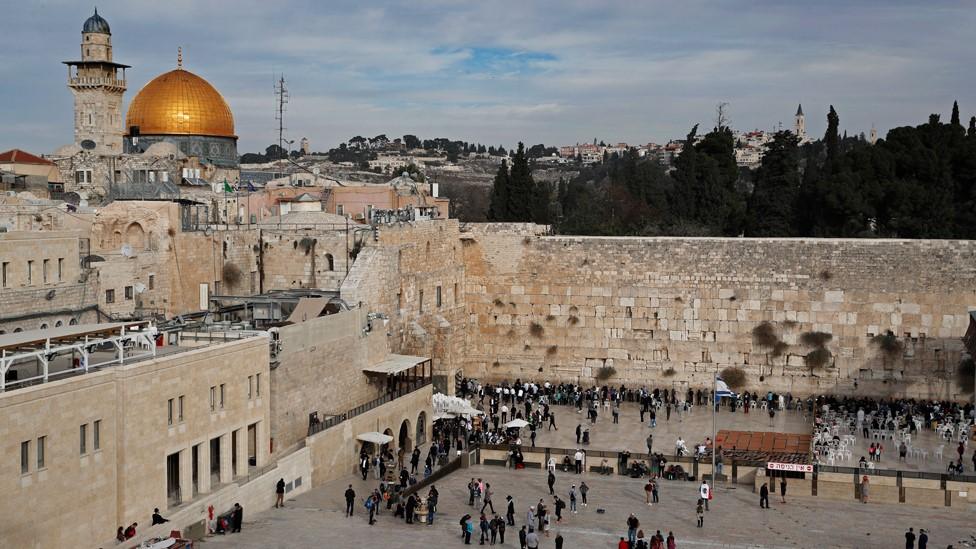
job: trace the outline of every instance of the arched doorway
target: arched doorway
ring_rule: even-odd
[[[416,428],[415,442],[418,447],[426,443],[427,440],[426,435],[426,413],[422,410],[418,416]]]
[[[145,248],[145,231],[139,223],[132,222],[126,230],[126,243],[130,245],[133,250],[141,250]]]
[[[397,439],[398,447],[403,450],[404,454],[408,454],[413,451],[412,442],[410,435],[410,427],[409,420],[403,420],[399,430],[399,435]]]
[[[393,432],[391,428],[387,428],[382,432],[390,437],[394,442],[396,439]],[[381,452],[385,450],[389,450],[392,443],[386,443],[380,446],[380,450]]]

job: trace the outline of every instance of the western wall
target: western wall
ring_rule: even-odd
[[[462,227],[467,323],[463,368],[467,375],[484,379],[527,379],[654,386],[659,387],[708,387],[714,372],[736,365],[746,372],[746,389],[791,392],[796,396],[814,393],[848,393],[966,399],[954,381],[971,310],[976,309],[976,242],[937,240],[671,238],[542,236],[541,226],[480,224]],[[826,360],[804,359],[821,346],[830,352]]]

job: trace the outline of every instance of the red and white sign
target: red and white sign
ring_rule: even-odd
[[[775,470],[795,472],[812,473],[813,471],[813,465],[809,464],[783,463],[775,462],[768,462],[766,467],[770,470]]]

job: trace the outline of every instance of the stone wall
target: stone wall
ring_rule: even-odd
[[[284,451],[306,438],[308,430],[308,417],[311,412],[318,411],[320,419],[340,413],[381,396],[383,387],[368,383],[362,369],[386,357],[386,342],[384,334],[375,331],[367,335],[362,332],[366,321],[365,309],[353,309],[287,326],[278,329],[281,346],[278,356],[279,364],[272,372],[271,427],[274,436],[276,452]],[[370,349],[378,345],[383,353],[370,353]]]
[[[465,373],[484,378],[538,378],[592,382],[602,367],[613,367],[612,383],[708,386],[713,372],[732,365],[745,368],[751,389],[791,391],[795,394],[853,391],[856,381],[862,393],[911,395],[938,398],[961,398],[951,380],[962,349],[960,339],[968,325],[968,310],[976,308],[976,241],[892,240],[540,237],[521,227],[512,232],[496,225],[471,225],[463,235],[467,310]],[[805,332],[831,333],[829,364],[810,370],[803,358],[815,348],[803,343]],[[768,321],[776,338],[787,346],[777,353],[754,342],[753,329]],[[886,354],[872,338],[891,330],[904,349]]]
[[[357,258],[341,289],[341,296],[351,305],[362,303],[370,310],[388,315],[390,321],[386,328],[393,352],[432,357],[435,376],[451,376],[460,365],[463,340],[464,304],[464,269],[459,227],[456,219],[380,226],[378,241],[369,240]]]

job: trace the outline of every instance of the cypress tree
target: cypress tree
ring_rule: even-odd
[[[537,203],[538,191],[532,176],[523,142],[519,142],[517,150],[512,160],[512,166],[509,174],[508,187],[508,210],[511,221],[530,222],[534,217],[534,207]]]
[[[972,137],[976,137],[976,116],[972,116],[969,122],[968,136]]]
[[[961,126],[958,102],[954,101],[952,109],[950,124],[954,126]]]
[[[493,184],[490,201],[489,212],[488,218],[493,221],[511,221],[511,214],[508,209],[510,191],[509,187],[510,180],[509,171],[506,162],[504,159],[496,174]]]
[[[838,145],[838,140],[839,117],[832,105],[831,105],[827,116],[828,124],[824,140],[826,144],[828,163],[835,161],[838,157],[839,148]]]

